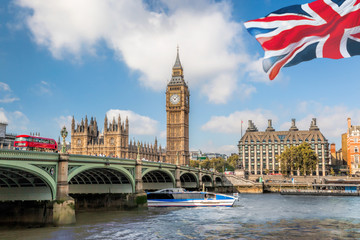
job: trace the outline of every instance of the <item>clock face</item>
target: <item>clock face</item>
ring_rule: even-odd
[[[174,94],[170,96],[170,101],[172,104],[176,104],[179,103],[180,99],[180,96],[176,94]]]

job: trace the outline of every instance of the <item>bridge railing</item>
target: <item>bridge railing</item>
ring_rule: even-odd
[[[59,154],[57,153],[40,152],[32,151],[11,150],[5,149],[0,149],[0,159],[24,159],[29,160],[27,159],[46,160],[58,160],[59,158]]]
[[[69,161],[77,161],[96,162],[103,161],[106,163],[113,163],[115,162],[124,164],[129,165],[135,165],[136,160],[130,159],[116,158],[112,157],[98,156],[84,155],[80,155],[70,154],[69,157]]]

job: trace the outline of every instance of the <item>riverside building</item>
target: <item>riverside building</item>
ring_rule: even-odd
[[[288,131],[276,131],[272,126],[272,120],[268,120],[268,128],[264,131],[259,131],[251,120],[248,121],[248,127],[245,134],[240,140],[238,145],[239,151],[239,161],[246,173],[250,175],[277,174],[281,172],[281,167],[277,157],[279,155],[285,150],[285,147],[296,146],[304,142],[308,142],[318,157],[318,163],[316,168],[312,174],[325,176],[326,168],[329,158],[329,147],[328,140],[323,135],[316,124],[316,118],[313,118],[309,130],[299,130],[296,126],[295,119],[292,119],[292,125]],[[293,172],[296,176],[296,171]]]
[[[348,118],[347,121],[348,126],[347,133],[343,134],[342,137],[342,145],[343,157],[344,159],[347,163],[350,174],[360,174],[360,167],[359,163],[360,159],[360,126],[355,126],[351,125],[351,118]]]

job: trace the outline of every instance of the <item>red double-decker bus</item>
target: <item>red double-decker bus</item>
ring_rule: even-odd
[[[57,142],[53,139],[45,138],[36,136],[24,135],[17,135],[15,139],[14,144],[14,148],[17,150],[34,151],[38,151],[53,152],[57,151],[58,145],[57,147]]]

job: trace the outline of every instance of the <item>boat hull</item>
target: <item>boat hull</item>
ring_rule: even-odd
[[[171,188],[169,189],[164,189],[154,192],[147,193],[148,207],[215,207],[220,206],[229,207],[233,206],[236,199],[235,197],[222,194],[218,194],[207,192],[185,191],[184,189],[180,188]]]
[[[148,200],[148,207],[232,207],[235,201],[235,199],[233,200],[220,200],[222,201],[216,200],[196,200],[176,201],[172,201],[166,200],[168,201],[160,200]]]

